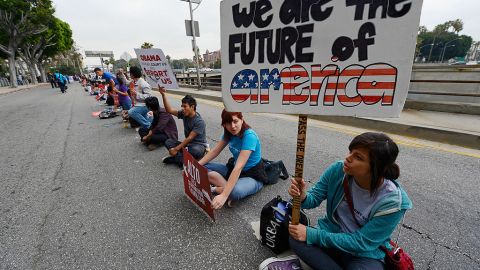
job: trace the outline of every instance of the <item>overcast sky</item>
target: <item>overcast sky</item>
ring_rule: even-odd
[[[178,0],[53,0],[57,17],[69,23],[73,32],[73,37],[82,52],[86,50],[102,50],[113,51],[117,60],[123,52],[128,52],[135,58],[134,48],[138,48],[145,41],[152,43],[174,59],[185,58],[191,58],[193,54],[191,43],[191,37],[186,36],[185,31],[184,20],[190,18],[188,3]],[[464,30],[460,33],[472,36],[475,41],[480,41],[480,0],[424,0],[420,24],[431,30],[435,25],[459,18],[464,21]],[[197,40],[197,44],[202,54],[207,50],[212,51],[220,49],[220,0],[203,0],[194,13],[194,19],[199,21],[200,27],[200,36]],[[99,64],[99,59],[89,58],[85,64]]]

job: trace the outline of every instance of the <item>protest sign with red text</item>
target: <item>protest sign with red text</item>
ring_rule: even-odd
[[[153,48],[151,49],[135,49],[135,52],[142,68],[142,71],[146,78],[148,83],[155,88],[158,84],[159,85],[167,89],[178,89],[178,85],[175,76],[168,63],[166,59],[162,50]]]
[[[203,211],[207,215],[215,222],[215,218],[214,211],[211,204],[211,199],[212,197],[210,188],[210,184],[208,180],[207,169],[198,163],[198,161],[187,151],[183,148],[183,169],[184,187],[185,193],[189,199]]]

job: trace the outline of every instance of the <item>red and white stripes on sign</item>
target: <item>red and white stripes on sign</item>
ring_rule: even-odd
[[[393,97],[396,84],[397,69],[387,64],[374,64],[366,67],[358,65],[352,65],[345,68],[338,77],[336,85],[330,85],[330,81],[328,84],[325,92],[324,101],[324,105],[329,106],[333,106],[336,97],[341,104],[348,107],[356,106],[362,102],[370,106],[382,100],[382,105],[389,105],[393,104]]]
[[[287,67],[282,70],[280,74],[283,87],[283,91],[282,104],[301,104],[307,101],[310,97],[310,87],[309,83],[310,79],[308,71],[301,65],[292,65],[291,67]]]
[[[274,87],[273,86],[269,86],[269,88],[261,88],[260,91],[260,103],[263,104],[268,104],[269,102],[269,95],[270,95],[269,93],[270,87]]]
[[[381,105],[392,105],[393,103],[394,92],[396,87],[397,79],[397,69],[390,65],[381,63],[383,64],[373,64],[366,67],[358,81],[357,86],[358,92],[361,96],[364,103],[368,105],[375,104],[381,100]]]
[[[250,88],[251,92],[250,91],[251,95],[250,93],[251,102],[249,103],[253,104],[257,104],[258,102],[258,85],[255,87]]]
[[[363,67],[356,65],[352,65],[345,68],[339,75],[336,87],[337,87],[336,96],[340,103],[345,106],[350,107],[356,106],[362,102],[362,98],[359,94],[355,86],[360,76],[363,71]],[[335,93],[333,95],[329,95],[325,94],[324,101],[324,105],[334,105]]]
[[[327,96],[334,98],[336,93],[338,77],[340,72],[339,66],[335,65],[327,65],[322,70],[321,65],[312,65],[311,68],[312,75],[311,84],[311,92],[310,105],[314,106],[318,106],[318,98],[323,87],[325,90],[324,103]],[[327,86],[322,87],[324,83]]]
[[[241,103],[245,101],[251,97],[251,89],[249,88],[241,88],[237,89],[231,88],[230,91],[231,91],[231,95],[234,100],[239,103]]]

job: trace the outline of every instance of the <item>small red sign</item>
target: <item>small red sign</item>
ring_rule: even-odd
[[[215,222],[215,218],[214,211],[211,204],[212,200],[210,185],[207,174],[208,172],[206,168],[199,164],[197,160],[187,151],[183,148],[183,171],[184,187],[185,193],[189,199],[193,202],[207,215]]]

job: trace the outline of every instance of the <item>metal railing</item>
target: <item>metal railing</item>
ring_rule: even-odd
[[[219,75],[208,77],[206,72],[205,74],[204,72],[203,76],[200,77],[202,88],[206,88],[214,90],[221,90],[221,75]],[[176,76],[177,81],[180,86],[193,87],[199,86],[198,85],[196,76],[190,76],[190,74],[185,74],[181,76]]]

